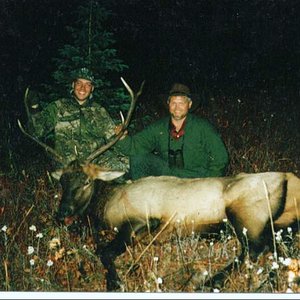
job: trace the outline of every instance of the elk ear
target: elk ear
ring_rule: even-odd
[[[115,171],[108,169],[102,168],[99,166],[95,164],[90,163],[90,164],[85,165],[82,167],[85,174],[89,177],[93,179],[93,180],[98,179],[105,181],[110,181],[115,179],[125,174],[125,172],[123,171]]]
[[[104,171],[102,170],[97,173],[97,178],[104,181],[110,181],[115,179],[125,174],[125,172],[123,171]]]

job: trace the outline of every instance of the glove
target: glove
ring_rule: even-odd
[[[123,125],[120,124],[120,125],[115,126],[114,131],[116,136],[117,135],[118,135],[123,128]],[[119,139],[121,140],[125,138],[128,134],[128,132],[129,131],[125,130],[121,138]]]

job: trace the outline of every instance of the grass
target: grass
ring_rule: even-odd
[[[95,254],[95,245],[88,226],[81,226],[80,234],[56,223],[53,217],[57,208],[61,194],[60,186],[51,180],[47,172],[48,164],[40,164],[41,156],[20,159],[11,148],[7,165],[14,166],[7,171],[0,171],[0,291],[31,291],[100,292],[105,291],[105,270]],[[236,174],[240,172],[277,171],[292,171],[299,174],[299,126],[299,100],[281,107],[275,99],[266,99],[260,95],[256,99],[244,98],[240,99],[220,97],[211,98],[204,109],[200,108],[195,112],[208,118],[220,131],[230,154],[231,159],[228,174]],[[140,241],[133,247],[128,247],[127,251],[115,261],[126,292],[209,292],[203,284],[204,278],[210,276],[230,260],[236,258],[240,246],[229,225],[217,236],[207,238],[199,237],[192,233],[187,239],[180,236],[180,223],[178,229],[164,242],[153,240],[154,236]],[[274,242],[281,253],[278,257],[272,253],[263,254],[256,262],[249,261],[228,277],[223,292],[272,293],[300,292],[300,244],[298,232],[288,227],[284,232],[274,232]]]

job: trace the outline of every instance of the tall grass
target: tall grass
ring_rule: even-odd
[[[95,252],[95,245],[88,226],[78,224],[78,231],[73,231],[56,223],[53,217],[57,208],[61,194],[60,186],[51,180],[47,172],[47,166],[37,162],[31,167],[31,157],[23,158],[16,164],[16,155],[12,155],[14,150],[10,149],[10,156],[14,159],[12,168],[14,172],[2,172],[0,178],[0,290],[5,291],[105,291],[105,271]],[[216,97],[209,99],[206,107],[199,108],[195,113],[204,115],[219,129],[230,154],[231,159],[228,174],[243,172],[276,171],[288,171],[299,172],[299,126],[299,101],[291,101],[278,108],[277,100],[259,95],[256,99]],[[205,292],[209,291],[203,282],[229,261],[237,258],[240,246],[229,223],[225,220],[226,229],[215,236],[201,238],[192,231],[188,238],[182,238],[181,233],[182,228],[180,223],[167,241],[162,243],[153,236],[141,240],[133,247],[128,247],[126,252],[116,259],[117,268],[124,285],[124,291],[135,292]],[[281,256],[271,253],[264,254],[255,262],[249,260],[228,277],[223,292],[299,292],[300,272],[300,248],[298,230],[289,228],[282,232],[274,232],[274,243]]]

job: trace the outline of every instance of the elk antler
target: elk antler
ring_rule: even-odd
[[[143,81],[138,92],[135,95],[134,93],[130,87],[122,77],[121,76],[121,80],[124,85],[129,93],[131,97],[131,103],[125,122],[123,117],[121,114],[122,120],[122,128],[119,133],[115,136],[115,138],[108,143],[99,148],[87,157],[86,163],[90,162],[98,156],[103,153],[115,144],[121,137],[128,126],[134,110],[136,102],[139,96],[141,95],[145,81]]]
[[[17,122],[20,129],[24,135],[25,135],[37,143],[41,146],[47,151],[53,155],[55,160],[58,162],[59,162],[64,165],[64,161],[62,156],[59,155],[56,151],[46,144],[38,140],[38,139],[26,132],[21,123],[19,119],[17,119]],[[29,87],[27,87],[24,97],[24,102],[27,115],[28,118],[32,118],[31,117],[28,106],[28,101]]]
[[[46,144],[42,142],[33,136],[26,132],[21,123],[19,119],[17,119],[18,125],[22,132],[24,134],[31,139],[37,143],[41,146],[47,151],[53,155],[55,160],[58,162],[62,163],[64,166],[64,161],[62,157],[56,151]]]

